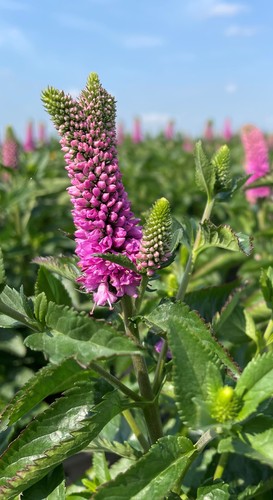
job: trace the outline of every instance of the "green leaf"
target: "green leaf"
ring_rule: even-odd
[[[273,395],[273,352],[269,352],[252,360],[245,368],[239,380],[235,389],[236,394],[243,400],[244,405],[238,415],[237,420],[243,420],[256,410],[259,404]]]
[[[56,302],[56,304],[67,305],[69,306],[72,305],[70,296],[61,281],[57,278],[47,269],[43,266],[41,266],[38,272],[38,277],[35,286],[35,294],[37,295],[44,292],[48,301]]]
[[[273,308],[273,268],[271,267],[266,268],[268,269],[263,269],[261,270],[260,283],[264,299],[268,308],[272,310]]]
[[[90,377],[90,372],[83,370],[73,359],[68,359],[57,365],[48,365],[39,370],[34,376],[29,379],[22,389],[18,391],[12,400],[1,413],[0,418],[0,430],[3,431],[9,426],[16,422],[45,398],[50,395],[59,393],[71,387],[76,382],[82,378],[86,378]]]
[[[258,187],[262,187],[266,186],[271,187],[273,186],[273,174],[271,173],[267,174],[260,178],[255,180],[255,181],[248,184],[245,188],[246,190]]]
[[[195,146],[194,156],[195,160],[196,170],[196,182],[198,186],[202,191],[206,192],[208,198],[210,201],[213,197],[214,186],[216,179],[215,174],[215,170],[211,163],[206,156],[203,150],[201,141],[198,141]]]
[[[208,322],[212,322],[214,316],[218,313],[222,313],[222,309],[226,307],[231,301],[234,295],[236,294],[237,301],[239,298],[239,290],[237,286],[239,282],[231,282],[223,285],[202,288],[186,294],[185,298],[185,302],[189,305],[192,310],[196,310],[201,315],[204,320]]]
[[[45,326],[45,319],[47,311],[48,303],[46,295],[44,292],[40,292],[35,298],[34,305],[34,313],[36,318],[43,327]]]
[[[111,477],[109,471],[107,462],[104,453],[97,453],[93,455],[93,468],[95,475],[96,478],[99,482],[99,484],[102,484],[106,482],[111,480]]]
[[[158,307],[146,318],[149,324],[154,325],[162,331],[167,332],[173,359],[173,377],[175,389],[177,406],[183,421],[195,426],[198,412],[193,398],[205,400],[207,388],[204,383],[205,368],[210,361],[219,367],[222,363],[234,373],[238,375],[238,370],[224,350],[215,340],[201,318],[184,304],[180,303],[165,302]]]
[[[267,480],[263,481],[262,481],[258,484],[253,486],[253,485],[247,487],[243,492],[238,495],[238,500],[249,500],[254,498],[263,493],[273,491],[273,477]]]
[[[98,321],[65,306],[59,306],[50,301],[45,319],[46,325],[49,331],[30,335],[25,339],[25,344],[33,350],[43,351],[53,363],[58,363],[66,358],[73,357],[82,364],[87,366],[93,359],[103,359],[118,355],[122,356],[126,355],[139,354],[140,352],[132,342],[131,340],[120,334],[110,325],[103,321]]]
[[[20,323],[33,329],[39,329],[39,326],[36,321],[33,314],[29,299],[25,297],[22,291],[20,293],[6,285],[5,285],[0,295],[0,313],[5,315]]]
[[[81,274],[79,269],[77,265],[78,259],[74,256],[69,257],[65,256],[53,257],[37,257],[31,261],[41,266],[41,265],[50,271],[54,272],[59,275],[70,280],[75,281]]]
[[[197,493],[197,500],[230,500],[229,485],[224,483],[221,481],[217,482],[213,483],[215,484],[203,486],[198,488]]]
[[[24,491],[23,495],[22,500],[65,500],[66,497],[65,492],[66,488],[65,487],[64,471],[62,466],[58,466],[53,470],[46,476],[28,489]]]
[[[6,282],[6,278],[4,266],[2,250],[0,246],[0,285],[5,284]]]
[[[100,258],[104,260],[112,262],[121,266],[124,268],[129,269],[133,271],[138,272],[136,267],[132,261],[125,255],[121,254],[103,253],[96,253],[92,256]]]
[[[112,481],[98,491],[94,497],[96,500],[111,499],[127,500],[128,498],[138,500],[145,500],[148,498],[164,498],[172,488],[177,480],[187,469],[196,453],[196,449],[190,440],[183,437],[168,436],[162,438],[135,464],[123,474],[118,475],[116,479]]]
[[[230,226],[226,225],[215,226],[212,222],[207,220],[200,224],[201,231],[201,235],[200,242],[198,247],[197,252],[198,253],[209,247],[217,247],[232,251],[239,251],[243,253],[248,256],[251,254],[253,247],[252,238],[242,233],[235,233]]]
[[[224,453],[228,452],[239,454],[267,464],[272,467],[273,465],[273,418],[271,417],[261,415],[246,422],[239,431],[237,436],[231,436],[221,440],[218,446],[218,453]]]
[[[117,392],[113,391],[105,395],[105,383],[102,391],[100,381],[92,382],[85,382],[72,388],[60,398],[48,409],[41,414],[33,421],[28,426],[10,445],[1,458],[0,467],[0,496],[6,500],[12,499],[16,495],[36,483],[64,460],[87,446],[100,432],[103,428],[114,416],[128,408],[127,402],[122,402]],[[96,401],[102,401],[97,406]]]

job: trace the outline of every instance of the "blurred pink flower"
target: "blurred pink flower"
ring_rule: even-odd
[[[194,146],[193,142],[190,137],[185,137],[182,144],[182,148],[185,152],[192,153],[194,148]]]
[[[204,138],[209,141],[213,140],[214,136],[213,126],[213,122],[210,120],[208,120],[205,126],[204,133]]]
[[[173,140],[174,138],[174,123],[171,119],[167,124],[164,132],[165,138],[168,140]]]
[[[25,141],[23,146],[25,152],[30,152],[34,151],[35,147],[35,144],[33,130],[33,126],[32,122],[29,122],[26,129],[26,136]]]
[[[46,136],[46,131],[45,124],[42,122],[40,122],[38,126],[38,141],[40,145],[45,145],[47,141]]]
[[[133,125],[132,137],[132,141],[136,144],[142,142],[143,138],[142,131],[141,122],[139,118],[135,118]]]
[[[18,141],[16,140],[14,132],[11,126],[8,126],[6,129],[4,141],[2,147],[2,162],[5,167],[7,167],[15,169],[18,167],[19,149]]]
[[[248,180],[247,185],[262,177],[270,171],[268,155],[268,149],[262,132],[256,127],[252,125],[248,125],[243,127],[241,135],[245,153],[245,170],[247,174],[252,174]],[[246,195],[250,203],[255,203],[258,198],[268,197],[270,194],[270,187],[260,187],[247,190]]]
[[[231,122],[229,118],[227,118],[224,123],[223,133],[223,137],[225,140],[226,141],[231,141],[229,140],[233,137],[232,136]]]
[[[123,123],[119,123],[117,127],[117,144],[120,145],[124,142],[124,128]]]

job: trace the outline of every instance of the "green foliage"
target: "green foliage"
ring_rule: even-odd
[[[97,253],[93,256],[101,258],[108,261],[113,262],[127,269],[133,270],[133,271],[137,272],[136,266],[134,264],[127,256],[121,254],[101,253]]]
[[[0,468],[1,473],[0,486],[0,493],[7,500],[34,484],[42,478],[65,459],[82,449],[98,435],[107,422],[126,407],[115,392],[107,393],[102,402],[96,405],[97,392],[99,388],[97,382],[86,382],[76,385],[61,397],[47,410],[37,417],[11,445],[2,457]]]
[[[147,498],[162,498],[170,492],[177,480],[187,469],[191,459],[196,452],[195,448],[187,438],[181,437],[168,436],[159,440],[157,444],[153,445],[148,453],[142,458],[126,472],[118,476],[116,479],[100,489],[94,498],[101,500],[111,498],[127,499],[130,498],[138,498],[139,500]]]
[[[203,149],[201,141],[196,143],[195,150],[196,179],[196,183],[201,190],[206,192],[208,200],[212,200],[214,192],[214,187],[216,179],[215,169],[207,157]]]
[[[226,225],[222,226],[216,226],[209,221],[205,221],[200,225],[201,229],[201,237],[200,244],[198,248],[198,252],[200,252],[207,248],[212,247],[217,247],[232,251],[239,251],[243,253],[248,256],[252,253],[253,247],[251,238],[241,233],[236,233],[232,230],[230,226]]]

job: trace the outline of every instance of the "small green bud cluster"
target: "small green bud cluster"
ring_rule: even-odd
[[[138,271],[142,272],[150,276],[154,274],[155,270],[159,268],[170,257],[171,231],[172,222],[169,203],[167,199],[161,198],[155,202],[147,219],[144,227],[140,250],[137,256],[137,265]]]
[[[231,184],[230,167],[230,151],[227,145],[222,145],[224,146],[220,147],[213,157],[211,162],[215,169],[215,181],[214,190],[217,194],[217,192],[225,191],[229,189]]]
[[[211,417],[221,423],[225,423],[226,421],[233,420],[239,412],[241,404],[240,405],[240,400],[232,387],[225,385],[217,390],[213,397],[212,396],[210,404],[211,412]]]

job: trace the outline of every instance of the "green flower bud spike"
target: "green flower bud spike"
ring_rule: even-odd
[[[211,162],[215,169],[215,179],[214,192],[216,193],[229,190],[231,186],[230,165],[230,151],[227,145],[222,145],[224,146],[220,147],[213,157]]]
[[[233,388],[229,386],[225,385],[217,390],[211,398],[210,404],[211,412],[211,417],[221,423],[224,423],[235,418],[239,411],[241,406],[240,400],[235,393]]]
[[[161,198],[156,201],[151,210],[144,227],[140,250],[137,256],[137,267],[138,271],[146,274],[149,276],[153,275],[156,269],[160,268],[163,263],[167,261],[171,254],[170,250],[171,238],[171,230],[172,222],[169,201],[165,198]]]

